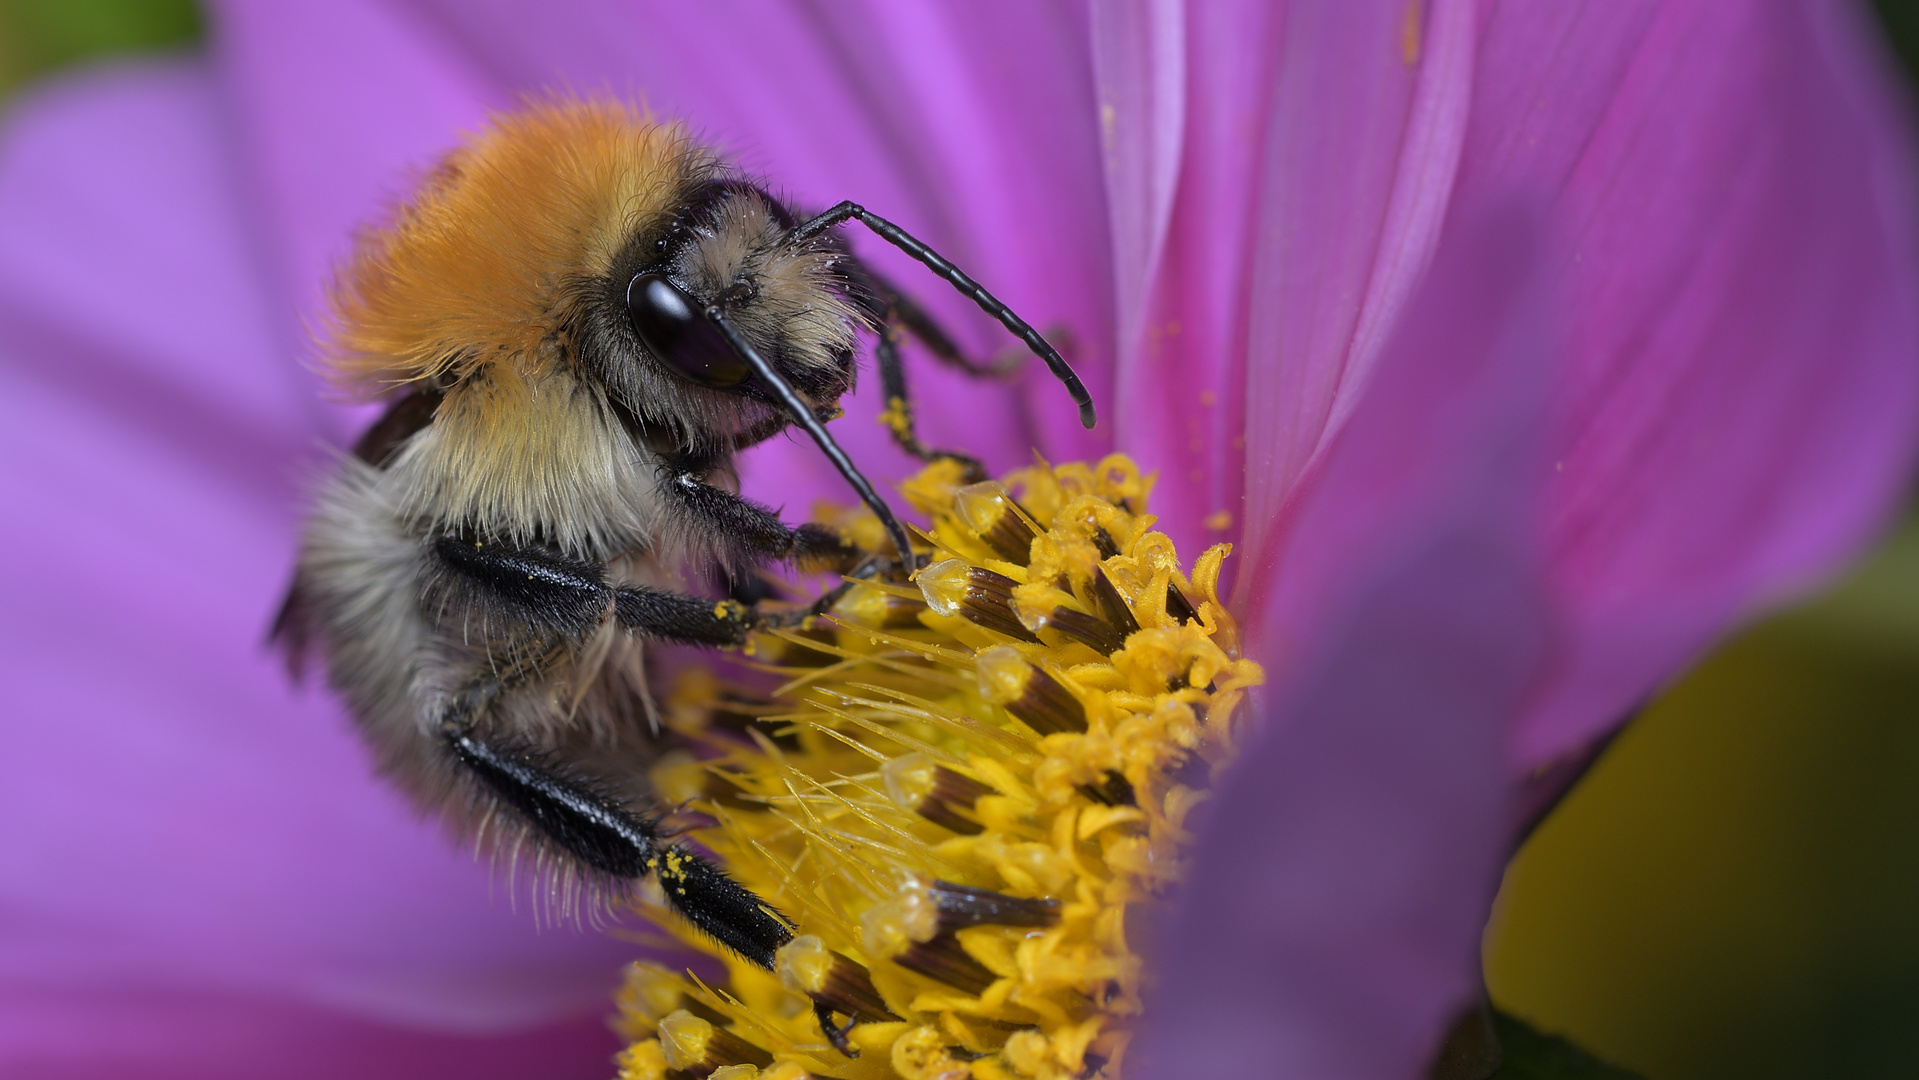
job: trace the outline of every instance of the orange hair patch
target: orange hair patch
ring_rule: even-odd
[[[564,359],[569,284],[607,273],[628,238],[669,213],[686,185],[713,165],[713,158],[691,143],[681,125],[654,123],[632,108],[613,102],[560,100],[493,117],[486,128],[446,156],[389,226],[364,233],[331,290],[333,309],[327,352],[331,377],[358,396],[379,396],[399,384],[430,380],[461,380],[490,364],[510,362],[522,378],[550,370]]]

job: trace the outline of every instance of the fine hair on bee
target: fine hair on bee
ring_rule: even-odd
[[[870,332],[897,443],[921,459],[958,456],[924,446],[915,435],[896,336],[914,336],[934,357],[979,375],[994,370],[968,359],[929,315],[854,255],[838,226],[855,220],[973,300],[1048,364],[1093,424],[1091,397],[1056,349],[970,277],[901,229],[851,201],[806,218],[674,124],[656,122],[619,103],[555,98],[501,115],[447,155],[385,225],[366,232],[334,285],[325,359],[341,386],[391,403],[320,489],[274,635],[295,662],[317,653],[385,773],[419,805],[499,857],[532,856],[562,912],[615,896],[650,877],[691,924],[763,967],[793,932],[785,920],[665,827],[646,773],[670,744],[658,729],[643,660],[645,642],[737,647],[755,627],[825,609],[762,613],[751,591],[728,598],[700,594],[687,580],[747,582],[767,562],[848,575],[905,575],[914,563],[906,530],[825,428],[856,381],[855,347]],[[867,554],[820,525],[793,525],[739,494],[735,455],[795,426],[807,433],[886,528],[894,551]]]

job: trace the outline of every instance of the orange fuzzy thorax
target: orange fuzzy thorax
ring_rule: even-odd
[[[607,274],[622,245],[671,212],[686,187],[714,168],[714,158],[691,142],[681,125],[655,123],[630,107],[603,101],[560,100],[493,117],[484,130],[444,158],[388,226],[367,232],[334,286],[329,358],[335,380],[358,394],[379,394],[395,384],[434,380],[457,381],[490,364],[505,364],[524,379],[550,371],[569,354],[565,337],[573,284]]]

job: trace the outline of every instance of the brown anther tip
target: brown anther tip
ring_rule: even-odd
[[[1025,627],[1036,634],[1042,629],[1051,629],[1067,637],[1080,642],[1102,655],[1110,655],[1124,646],[1124,638],[1111,623],[1098,617],[1063,606],[1056,606],[1042,612],[1036,612],[1014,600],[1013,610]]]
[[[965,835],[976,835],[983,831],[983,826],[965,814],[971,812],[979,797],[992,793],[993,788],[935,762],[924,754],[915,752],[891,759],[882,766],[881,776],[889,797],[897,807],[911,811],[952,831]]]
[[[896,965],[936,980],[968,994],[977,996],[992,986],[998,977],[964,950],[957,938],[949,934],[941,934],[926,942],[913,942],[891,959]]]
[[[1137,800],[1135,791],[1131,783],[1122,775],[1115,771],[1108,771],[1102,783],[1081,785],[1076,789],[1093,801],[1108,806],[1137,806]]]
[[[1087,731],[1087,722],[1083,704],[1051,676],[1027,663],[1017,650],[1007,645],[981,652],[974,658],[981,694],[1042,734]]]
[[[916,814],[959,835],[973,836],[978,835],[985,831],[985,827],[980,823],[961,816],[949,806],[932,799],[927,799],[913,808]]]
[[[1095,567],[1090,590],[1100,613],[1108,624],[1116,630],[1121,641],[1142,628],[1125,600],[1106,574],[1103,567]],[[1176,588],[1169,585],[1169,590]]]
[[[1166,607],[1167,613],[1182,623],[1197,620],[1199,614],[1190,601],[1177,586],[1169,582],[1167,589],[1167,600]]]
[[[961,518],[989,546],[1004,559],[1017,565],[1027,565],[1031,557],[1031,546],[1038,533],[1034,525],[1000,485],[988,482],[966,485],[955,494],[955,506]]]
[[[775,961],[776,975],[787,989],[807,996],[821,1008],[849,1017],[852,1023],[893,1021],[901,1019],[892,1012],[872,982],[867,968],[841,953],[831,950],[816,935],[801,935],[780,948]]]
[[[1010,608],[1011,595],[1018,584],[1011,579],[981,567],[971,566],[958,559],[948,559],[927,566],[916,578],[928,605],[939,615],[961,617],[975,624],[1023,641],[1038,642],[1037,637],[1020,623]]]
[[[939,931],[947,933],[964,927],[988,924],[1021,927],[1044,927],[1058,922],[1060,903],[1057,899],[1013,897],[991,890],[961,885],[936,879],[927,888],[928,897],[936,907]]]
[[[702,1077],[723,1066],[749,1064],[759,1068],[770,1066],[774,1060],[771,1054],[721,1027],[682,1008],[662,1018],[658,1026],[657,1036],[667,1063],[671,1068]]]

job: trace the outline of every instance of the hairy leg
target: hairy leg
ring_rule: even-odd
[[[697,928],[762,968],[772,970],[776,951],[792,938],[792,926],[761,899],[693,850],[664,836],[656,822],[633,812],[617,799],[530,746],[501,738],[483,739],[475,733],[476,722],[505,684],[490,672],[480,676],[450,702],[440,721],[440,737],[449,757],[477,781],[480,794],[517,819],[544,840],[604,877],[627,882],[653,875],[671,906]]]

